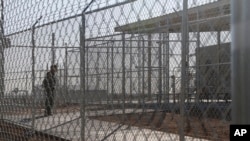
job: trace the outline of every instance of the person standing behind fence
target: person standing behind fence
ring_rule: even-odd
[[[56,77],[55,75],[57,71],[57,65],[52,65],[49,72],[47,72],[45,79],[43,81],[43,86],[45,89],[45,114],[44,112],[45,116],[53,115],[52,114],[52,110],[51,110],[54,104],[55,91],[56,83]]]

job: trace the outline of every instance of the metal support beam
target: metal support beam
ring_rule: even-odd
[[[152,43],[151,38],[152,40],[152,36],[150,33],[148,36],[148,96],[151,101],[152,95],[152,90],[151,92],[152,84],[152,69],[151,67],[152,63],[151,65],[152,55]]]
[[[220,41],[221,35],[221,31],[217,31],[217,53],[216,51],[217,57],[217,61],[216,59],[217,63],[220,63],[220,59],[221,49],[221,39]],[[216,66],[216,70],[215,68],[216,72],[216,74],[219,75],[220,73],[220,69],[219,71],[220,66]],[[216,81],[218,81],[215,83],[220,84],[220,83],[218,82],[222,80],[217,79]]]
[[[165,80],[164,78],[165,93],[164,91],[165,96],[164,98],[165,102],[169,102],[169,89],[170,91],[169,86],[169,82],[170,78],[169,80],[170,76],[169,74],[170,68],[169,70],[170,66],[170,54],[169,56],[170,52],[169,39],[169,33],[164,33],[163,36],[164,45],[163,50],[164,54],[163,52],[164,56],[164,74],[165,78],[164,76]]]
[[[52,37],[51,48],[51,52],[52,58],[51,65],[54,65],[55,63],[55,33],[52,33]]]
[[[141,77],[142,79],[141,74],[141,67],[140,66],[142,66],[141,61],[142,63],[141,59],[142,60],[141,56],[142,52],[141,45],[141,38],[139,35],[137,44],[138,48],[137,55],[138,60],[137,58],[138,62],[138,67],[139,65],[138,72],[137,71],[138,78],[137,76],[138,82],[138,94],[141,95],[142,93],[142,84],[141,81],[142,81]],[[138,104],[139,102],[141,105],[141,100],[139,96],[138,100]]]
[[[130,79],[129,77],[130,83],[129,81],[130,87],[129,85],[130,92],[129,90],[130,99],[129,97],[130,102],[132,102],[132,98],[133,88],[133,76],[132,78],[133,74],[132,70],[133,60],[133,47],[132,49],[133,45],[133,41],[131,41],[133,37],[133,35],[131,35],[130,40],[129,46],[130,44],[129,53],[129,61],[130,59],[129,63],[130,61],[129,65],[129,69]]]
[[[159,68],[158,73],[158,93],[159,95],[158,100],[158,104],[161,104],[162,100],[163,93],[162,90],[162,75],[163,77],[162,72],[162,49],[163,43],[161,42],[159,43],[158,54],[158,64]],[[163,39],[162,38],[162,34],[160,32],[159,34],[159,40]]]
[[[199,90],[201,89],[200,86],[201,88],[200,81],[201,81],[200,78],[200,60],[197,59],[199,54],[200,54],[200,30],[199,32],[200,28],[199,24],[197,24],[196,27],[196,32],[197,30],[196,35],[197,33],[196,38],[196,54],[195,52],[196,56],[196,90],[195,101],[196,103],[199,102],[199,96],[201,91]],[[199,10],[197,10],[197,14],[196,15],[198,20],[200,19],[200,15]]]
[[[101,56],[101,52],[98,50],[96,54],[97,59],[96,57],[95,68],[95,70],[98,75],[100,72],[100,65],[101,63],[100,62],[101,58],[100,60]],[[97,76],[96,79],[96,84],[95,89],[98,90],[100,89],[100,84],[101,80],[100,76]]]
[[[145,48],[145,41],[142,35],[142,102],[144,107],[145,103],[145,95],[146,97],[145,90],[146,86],[145,81],[145,63],[146,57],[145,53],[146,55]],[[144,109],[143,107],[143,111],[144,113]]]
[[[68,96],[68,47],[67,49],[68,46],[65,42],[65,48],[66,46],[65,51],[65,55],[64,70],[64,87],[66,96]]]
[[[115,104],[113,103],[114,101],[113,102],[114,98],[114,95],[115,91],[114,86],[115,86],[114,81],[114,58],[115,60],[114,55],[115,55],[114,52],[114,48],[111,48],[111,97],[112,101],[111,104]],[[112,45],[113,46],[116,44],[113,42]]]
[[[110,60],[109,62],[110,58],[110,53],[109,49],[111,48],[108,48],[109,44],[109,41],[107,44],[106,53],[107,57],[106,55],[106,63],[107,61],[106,68],[107,66],[106,71],[107,71],[106,78],[106,84],[107,82],[106,86],[107,94],[109,94],[110,81],[110,77],[109,73],[110,75],[110,70],[109,65],[110,67]],[[110,99],[109,95],[107,96],[108,102],[109,104]]]
[[[232,41],[232,49],[231,47],[232,61],[231,69],[232,71],[231,75],[232,97],[232,123],[235,124],[250,124],[250,99],[249,90],[250,78],[250,66],[249,62],[250,58],[250,41],[248,37],[250,36],[250,26],[249,28],[250,22],[250,9],[249,10],[250,5],[250,1],[248,0],[240,0],[242,1],[231,0],[232,18],[231,17]]]
[[[126,56],[125,51],[125,46],[126,48],[125,43],[125,34],[122,34],[122,41],[123,39],[122,44],[122,48],[123,46],[122,51],[122,90],[123,102],[122,106],[123,116],[122,121],[125,121],[125,108],[126,92],[126,85],[125,87],[126,83],[126,70],[125,61],[126,57],[125,54]]]

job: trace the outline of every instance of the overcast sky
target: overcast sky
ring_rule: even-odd
[[[90,0],[14,0],[10,1],[4,1],[5,9],[4,7],[5,17],[5,30],[6,34],[12,33],[18,31],[26,29],[31,27],[34,22],[41,16],[43,17],[37,25],[46,23],[60,19],[78,14],[89,4]],[[182,9],[182,0],[138,0],[122,7],[112,8],[106,11],[115,12],[112,18],[118,18],[115,16],[121,16],[121,13],[129,16],[129,18],[126,16],[127,19],[120,19],[119,24],[126,23],[122,20],[128,20],[125,22],[135,21],[139,19],[143,20],[148,18],[158,16],[166,13],[173,12],[174,9],[178,10]],[[90,7],[88,11],[91,11],[126,1],[127,0],[95,0]],[[210,2],[216,1],[218,0],[189,0],[189,7],[191,7],[203,4]],[[105,16],[111,16],[108,12]]]

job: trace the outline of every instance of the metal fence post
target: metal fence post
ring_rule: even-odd
[[[170,52],[169,39],[169,33],[163,33],[163,49],[164,59],[163,57],[164,67],[163,69],[164,73],[163,71],[164,77],[164,96],[165,94],[164,101],[165,103],[169,103],[170,98],[169,87],[169,77],[170,79],[169,73],[170,63],[169,65],[170,59],[170,54],[169,56]]]
[[[85,14],[83,14],[82,17],[82,25],[80,29],[80,61],[80,88],[81,94],[82,96],[80,101],[81,105],[80,111],[81,121],[81,141],[84,141],[85,139],[85,91],[85,78],[86,80],[85,71]]]
[[[34,127],[35,125],[35,108],[34,110],[35,106],[35,81],[36,77],[35,76],[35,63],[36,65],[35,58],[35,46],[36,48],[35,41],[35,28],[36,24],[40,21],[42,17],[40,17],[40,18],[36,20],[36,21],[32,26],[32,39],[31,37],[32,43],[32,97],[33,95],[32,99],[33,97],[32,102],[32,124],[31,124],[34,131],[35,127]]]
[[[158,55],[158,63],[159,67],[158,74],[159,79],[158,80],[158,86],[159,96],[158,103],[159,105],[162,104],[162,99],[163,95],[162,88],[162,75],[163,77],[162,72],[162,68],[163,70],[162,63],[162,45],[164,44],[162,40],[162,35],[163,34],[159,33],[159,43],[158,52],[159,50]],[[165,98],[164,99],[165,101]]]
[[[2,44],[0,47],[0,99],[1,105],[2,103],[3,105],[4,97],[4,48]],[[0,107],[0,119],[3,119],[3,116],[2,105]],[[2,40],[3,36],[1,35],[0,34],[1,41],[2,43]]]
[[[185,140],[184,136],[185,120],[185,105],[186,87],[186,73],[187,55],[187,50],[188,40],[187,19],[188,19],[187,14],[188,0],[183,0],[183,4],[182,19],[181,36],[182,34],[182,48],[181,52],[182,56],[181,63],[181,87],[180,104],[180,117],[181,115],[180,124],[180,131],[179,135],[180,137],[180,141],[184,141]]]
[[[51,62],[53,66],[55,63],[55,33],[52,33],[52,44],[51,42],[52,48],[51,47],[52,57],[52,62]]]
[[[68,46],[65,42],[65,48],[66,46],[65,51],[65,55],[64,70],[64,82],[63,80],[64,84],[64,88],[66,89],[65,92],[65,96],[68,97]]]
[[[115,93],[114,84],[114,48],[115,44],[113,41],[111,48],[111,104],[114,104],[114,91]]]
[[[5,88],[4,81],[4,45],[5,47],[4,42],[4,26],[3,28],[4,24],[4,2],[5,1],[1,0],[1,14],[0,29],[0,41],[2,44],[0,46],[0,101],[2,105],[4,101],[4,92]],[[3,115],[2,108],[4,106],[0,106],[0,119],[3,119]]]
[[[86,43],[85,30],[85,24],[86,20],[85,17],[86,11],[89,7],[95,0],[93,0],[83,9],[81,17],[80,37],[80,90],[82,97],[80,99],[81,105],[80,109],[81,125],[81,136],[80,134],[81,141],[85,141],[85,120],[86,122],[85,113],[85,106],[86,98],[85,100],[86,88],[86,74],[85,70],[86,65],[85,62],[86,48],[85,41]]]
[[[249,54],[250,52],[250,41],[248,38],[250,35],[250,30],[249,26],[250,22],[250,15],[248,14],[250,11],[249,7],[250,5],[250,1],[248,0],[243,0],[239,1],[231,0],[232,18],[231,17],[232,43],[231,53],[232,55],[232,63],[231,68],[232,72],[231,75],[232,97],[232,123],[235,124],[250,124],[250,108],[249,110],[250,104],[249,102],[250,98],[249,92],[250,74],[250,66],[249,62],[250,58]]]
[[[125,61],[126,57],[125,48],[126,47],[125,44],[125,33],[123,33],[122,36],[122,89],[123,105],[122,107],[123,111],[123,116],[122,120],[124,123],[125,119],[125,109],[126,93],[126,85],[125,87],[126,83],[126,70]]]

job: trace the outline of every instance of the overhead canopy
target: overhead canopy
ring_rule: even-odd
[[[230,30],[230,0],[219,0],[219,1],[195,7],[188,9],[188,24],[189,32],[203,32],[222,31],[226,31]],[[182,20],[181,15],[182,15],[182,11],[171,13],[165,15],[145,20],[136,22],[121,26],[115,27],[115,31],[117,32],[132,33],[165,33],[163,32],[176,33],[181,32],[181,24]]]

